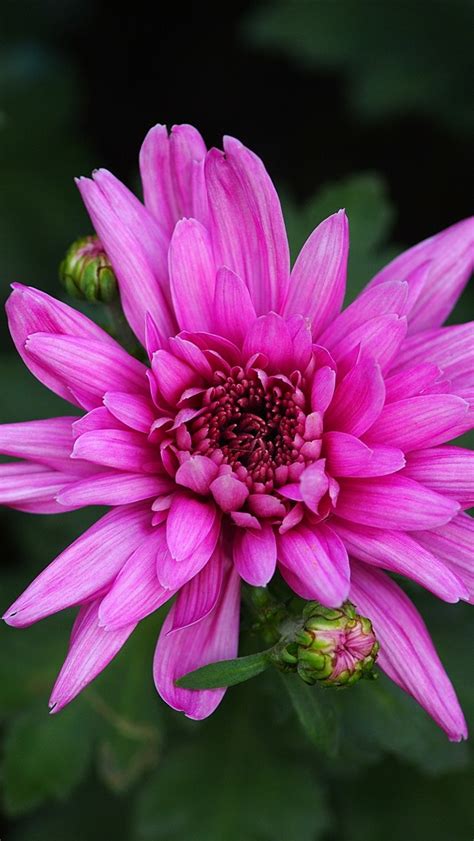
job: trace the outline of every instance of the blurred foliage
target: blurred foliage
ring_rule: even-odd
[[[151,674],[153,651],[164,611],[143,622],[108,669],[66,711],[48,717],[47,698],[66,651],[73,610],[21,631],[0,627],[0,722],[3,744],[0,772],[5,823],[0,825],[0,837],[15,841],[92,841],[106,837],[121,841],[396,841],[409,838],[456,841],[472,836],[474,763],[470,744],[452,745],[414,701],[383,678],[341,692],[303,686],[296,703],[273,670],[230,690],[212,720],[193,723],[170,711],[157,696]],[[16,36],[0,47],[0,241],[2,298],[13,280],[36,285],[58,296],[57,265],[70,241],[91,229],[71,179],[90,170],[95,162],[93,139],[82,135],[79,118],[84,96],[74,63],[45,43],[43,30],[80,13],[81,2],[51,2],[32,6],[30,20],[21,22],[11,3],[11,21],[16,20]],[[257,6],[245,29],[255,43],[285,52],[305,67],[323,66],[345,73],[348,105],[363,117],[385,120],[403,108],[425,113],[459,131],[472,126],[472,110],[466,106],[472,49],[469,42],[472,7],[463,2],[437,3],[435,16],[426,12],[434,4],[353,0],[279,2]],[[325,185],[302,207],[288,193],[283,199],[293,256],[318,222],[342,206],[348,211],[351,229],[348,301],[353,299],[373,273],[402,248],[391,238],[396,215],[383,176],[367,171]],[[0,516],[3,552],[0,597],[5,607],[51,559],[98,517],[97,509],[43,518],[2,510]],[[474,719],[474,691],[466,669],[471,660],[472,624],[466,607],[446,605],[413,586],[410,590],[426,618],[472,726]],[[2,422],[71,413],[72,409],[37,383],[14,354],[5,329],[1,340]],[[338,729],[338,751],[332,756],[321,750],[321,730],[329,721]],[[465,319],[469,299],[464,296],[453,319]],[[251,651],[259,644],[247,631],[241,648]]]
[[[474,6],[470,0],[357,0],[277,0],[256,7],[249,17],[245,29],[250,40],[256,45],[287,53],[297,63],[312,67],[322,67],[344,71],[347,85],[347,99],[349,107],[355,109],[361,118],[379,120],[401,113],[425,114],[442,121],[455,131],[471,131],[474,126],[474,112],[472,106],[472,88],[474,69],[472,34],[474,27]]]

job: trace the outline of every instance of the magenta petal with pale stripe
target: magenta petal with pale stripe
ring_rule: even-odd
[[[213,610],[199,622],[171,633],[173,627],[175,606],[173,606],[162,628],[155,653],[154,666],[154,676],[156,688],[161,696],[172,708],[183,712],[191,719],[200,720],[212,714],[223,698],[226,689],[200,690],[188,690],[175,687],[175,680],[193,670],[218,660],[234,658],[237,654],[238,646],[240,589],[239,578],[235,570],[229,569],[226,573],[225,580],[220,596]]]
[[[136,623],[125,625],[116,630],[109,631],[100,626],[98,616],[100,600],[82,606],[72,631],[71,642],[67,656],[56,681],[49,702],[50,711],[56,713],[72,700],[105,668],[121,649],[136,626]]]
[[[455,693],[435,650],[423,621],[413,604],[397,585],[381,572],[354,563],[350,598],[362,614],[370,617],[381,647],[377,662],[393,681],[414,697],[446,732],[452,742],[467,738],[467,727]]]
[[[269,525],[265,525],[260,530],[242,529],[236,533],[233,546],[233,559],[240,576],[248,583],[254,586],[265,586],[272,578],[276,567],[277,553],[275,537],[272,529]]]

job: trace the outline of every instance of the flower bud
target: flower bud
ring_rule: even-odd
[[[77,240],[71,245],[59,267],[59,276],[66,289],[72,296],[94,302],[109,303],[115,299],[118,293],[117,281],[108,258],[98,237],[94,236],[87,236]]]
[[[301,630],[297,631],[293,639],[279,654],[280,668],[295,670],[306,683],[313,684],[317,682],[332,686],[344,686],[351,685],[363,677],[374,677],[372,671],[379,648],[370,620],[356,613],[355,607],[348,601],[339,608],[332,610],[312,601],[305,608],[303,614],[304,625]]]

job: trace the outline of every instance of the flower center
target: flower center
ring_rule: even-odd
[[[216,384],[207,391],[204,400],[204,412],[189,425],[194,451],[209,456],[218,451],[222,456],[222,462],[230,465],[235,469],[243,466],[253,481],[265,483],[273,481],[277,468],[298,460],[299,452],[295,443],[298,436],[302,436],[304,431],[305,414],[294,398],[294,390],[286,384],[278,383],[265,388],[256,376],[247,374],[242,369],[237,374],[225,376],[217,371],[214,376]]]

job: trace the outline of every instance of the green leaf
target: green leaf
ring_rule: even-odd
[[[211,689],[232,686],[244,682],[266,670],[270,666],[269,653],[265,651],[239,658],[219,661],[205,666],[191,672],[176,681],[177,686],[193,690]]]
[[[134,841],[255,841],[319,841],[330,825],[330,818],[323,790],[319,787],[314,768],[304,757],[285,752],[279,745],[278,734],[273,727],[266,729],[266,718],[260,718],[253,705],[255,694],[244,686],[233,691],[230,710],[226,702],[208,722],[194,727],[194,736],[190,733],[184,745],[172,749],[157,772],[151,776],[139,792],[134,825]]]
[[[65,799],[83,778],[87,770],[91,756],[93,733],[90,716],[79,702],[54,717],[47,714],[46,708],[38,712],[28,712],[13,721],[6,735],[3,764],[5,809],[9,814],[14,815],[29,811],[49,799]]]
[[[281,673],[282,679],[292,703],[296,715],[305,733],[312,744],[329,755],[334,755],[337,749],[338,738],[335,715],[332,709],[323,707],[320,701],[320,695],[322,691],[319,687],[312,687],[302,681],[298,675],[291,673]]]

